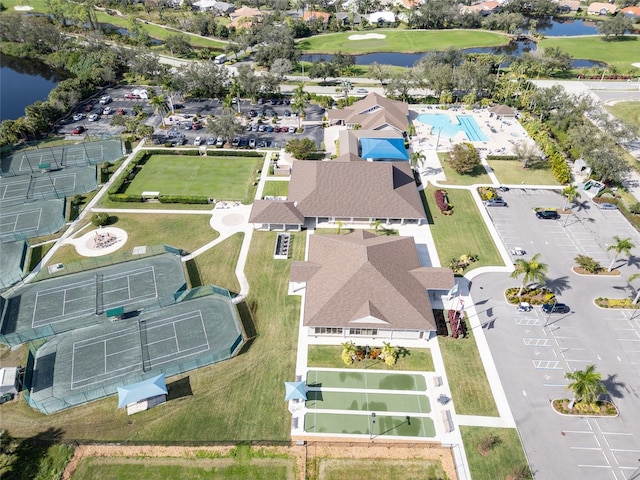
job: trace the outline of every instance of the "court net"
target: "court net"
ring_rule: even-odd
[[[103,274],[96,274],[96,306],[95,311],[96,315],[101,315],[104,311],[104,306],[103,283]]]
[[[148,346],[147,334],[146,321],[141,319],[138,322],[140,342],[142,359],[142,363],[143,371],[146,372],[151,369],[151,363]]]

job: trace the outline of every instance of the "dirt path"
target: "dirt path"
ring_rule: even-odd
[[[408,443],[399,442],[382,444],[366,442],[340,441],[340,439],[330,438],[326,439],[313,439],[305,445],[293,445],[286,447],[257,446],[253,448],[276,454],[285,454],[296,459],[296,469],[299,480],[305,480],[307,465],[317,459],[332,458],[364,459],[427,460],[439,461],[448,478],[453,480],[457,478],[452,450],[433,444]],[[171,446],[132,446],[110,445],[81,445],[76,448],[74,455],[62,476],[62,480],[70,480],[83,459],[91,457],[127,457],[127,462],[136,457],[141,457],[162,459],[173,458],[178,462],[185,458],[196,458],[198,452],[209,452],[223,457],[229,455],[234,446],[191,447]]]

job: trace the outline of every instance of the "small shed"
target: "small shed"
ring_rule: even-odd
[[[18,369],[17,367],[6,367],[1,369],[0,370],[0,394],[10,393],[14,395],[18,393],[17,385]]]
[[[517,114],[516,110],[506,105],[496,105],[488,109],[490,113],[493,113],[497,118],[505,117],[512,118],[516,116]]]
[[[155,406],[166,402],[167,391],[164,372],[156,377],[122,387],[118,387],[118,408],[122,408],[126,406],[128,415],[149,409]]]

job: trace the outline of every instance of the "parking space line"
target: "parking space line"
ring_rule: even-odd
[[[530,346],[552,347],[553,345],[550,344],[550,339],[546,338],[534,338],[526,337],[522,339],[525,345]]]

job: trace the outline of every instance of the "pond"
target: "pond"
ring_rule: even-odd
[[[598,33],[597,22],[579,19],[570,19],[554,18],[550,20],[546,19],[539,20],[535,31],[547,37],[574,36],[585,35],[597,35]]]
[[[11,119],[16,119],[24,115],[25,107],[34,103],[39,100],[46,100],[50,91],[57,86],[60,81],[66,78],[64,73],[53,70],[48,66],[41,62],[0,55],[0,121]]]

